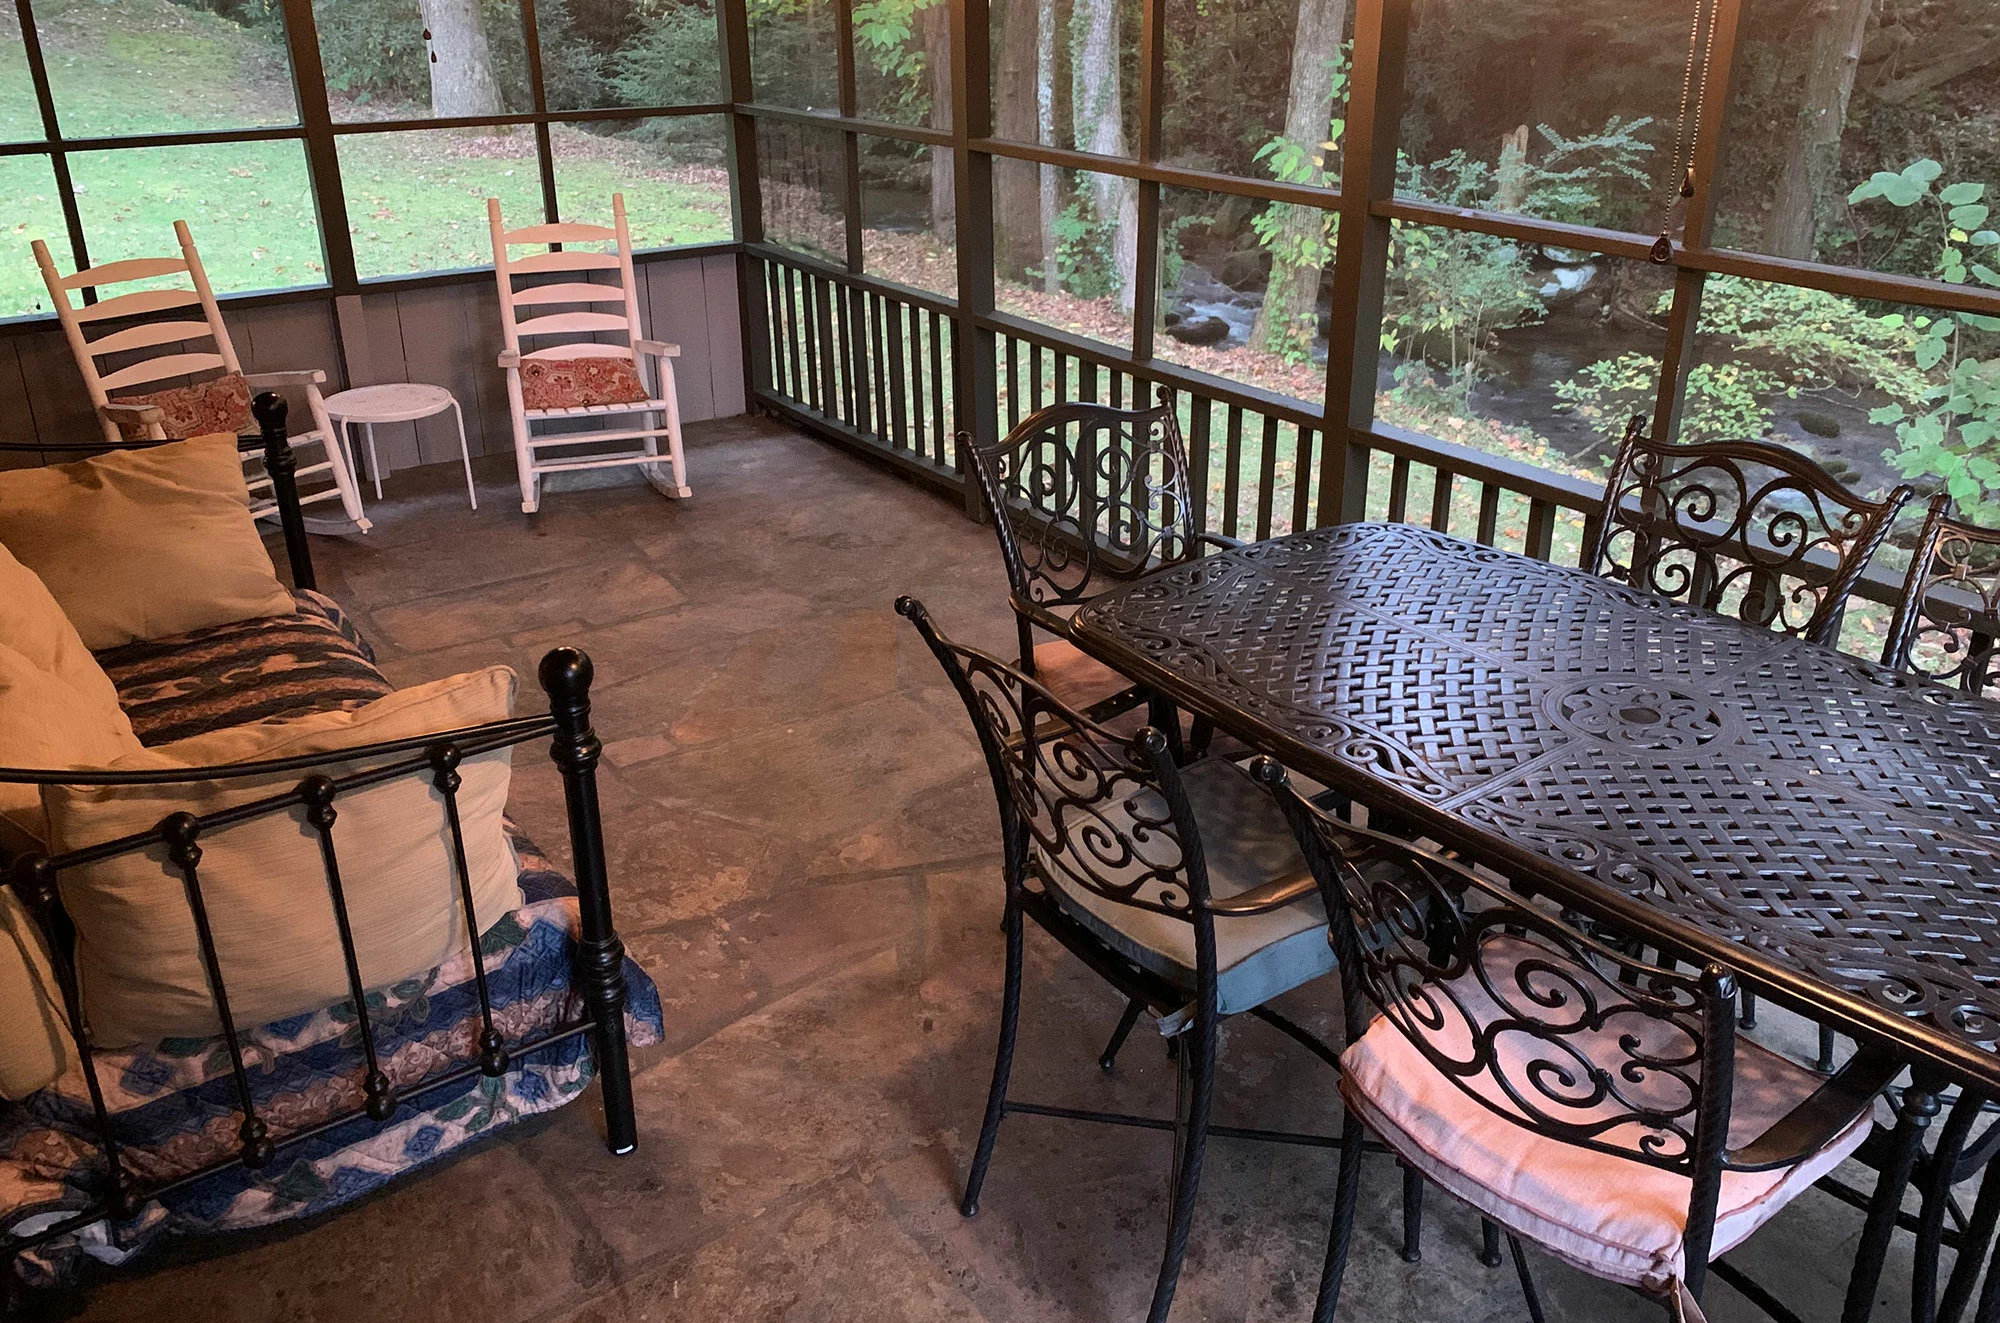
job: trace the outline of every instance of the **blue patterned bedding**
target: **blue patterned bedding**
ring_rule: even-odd
[[[520,1058],[497,1080],[480,1076],[411,1098],[415,1084],[476,1059],[481,1021],[469,952],[428,973],[368,996],[378,1055],[403,1103],[385,1126],[362,1117],[294,1145],[282,1140],[362,1103],[362,1060],[352,1002],[258,1028],[242,1038],[257,1109],[281,1144],[276,1159],[261,1173],[233,1165],[147,1204],[130,1221],[95,1223],[21,1255],[18,1271],[29,1284],[51,1284],[70,1278],[86,1257],[120,1263],[165,1236],[255,1227],[333,1209],[508,1123],[561,1106],[583,1091],[595,1073],[586,1033]],[[226,1046],[218,1039],[176,1039],[98,1056],[97,1064],[128,1167],[148,1186],[235,1155],[241,1119]],[[525,904],[492,926],[481,939],[497,1027],[510,1045],[540,1035],[581,1016],[581,998],[570,986],[577,915],[573,884],[516,832]],[[104,1161],[91,1136],[91,1105],[81,1067],[21,1104],[0,1104],[0,1223],[28,1236],[84,1208],[103,1187]],[[658,993],[650,979],[627,959],[627,1035],[634,1047],[658,1043],[663,1029]]]

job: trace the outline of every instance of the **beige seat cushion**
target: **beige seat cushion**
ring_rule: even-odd
[[[349,1000],[349,987],[316,835],[298,807],[202,833],[198,874],[233,1018],[241,1027],[257,1025]],[[78,930],[78,961],[87,1019],[95,1040],[108,1047],[219,1031],[182,878],[162,845],[62,872],[58,884]],[[443,799],[423,771],[341,795],[332,832],[364,985],[374,989],[427,970],[464,945],[467,937]],[[494,667],[392,694],[359,708],[221,730],[119,758],[112,771],[197,767],[333,752],[369,743],[421,736],[510,717],[517,679],[507,667]],[[50,787],[43,792],[54,846],[66,850],[152,830],[171,811],[209,814],[297,786],[300,772],[149,787]],[[458,797],[476,914],[482,928],[521,904],[517,863],[501,822],[510,778],[510,748],[465,760]],[[358,767],[334,762],[321,769],[336,777]]]
[[[1309,878],[1309,868],[1277,804],[1236,765],[1213,757],[1188,766],[1182,774],[1205,855],[1211,897],[1222,900],[1276,880]],[[1281,908],[1252,915],[1218,915],[1215,920],[1219,1008],[1223,1015],[1246,1011],[1335,968],[1324,908],[1316,890]],[[1088,860],[1076,852],[1091,849],[1096,818],[1069,823],[1070,848],[1051,857],[1038,842],[1035,851],[1062,907],[1112,948],[1136,964],[1192,992],[1197,978],[1193,928],[1190,920],[1116,901],[1077,880],[1092,876],[1112,880],[1124,874],[1144,872],[1143,863],[1109,869],[1096,851]],[[1166,807],[1154,791],[1149,790],[1102,809],[1102,821],[1130,838],[1137,819],[1156,824],[1166,818]],[[1148,881],[1137,891],[1140,899],[1159,900],[1162,884]],[[1163,851],[1177,863],[1176,851]]]
[[[20,651],[0,641],[0,765],[32,769],[101,768],[142,748],[113,694],[79,692],[53,671],[40,667]],[[38,786],[0,781],[0,850],[10,855],[41,847],[48,837]],[[110,685],[99,670],[96,679]]]
[[[0,472],[0,544],[39,577],[92,651],[294,609],[291,597],[277,579],[256,528],[234,438],[217,434],[140,450],[113,452],[72,464]]]
[[[1657,1292],[1684,1275],[1684,1236],[1692,1182],[1675,1172],[1549,1138],[1493,1110],[1446,1078],[1389,1018],[1382,1016],[1344,1054],[1340,1088],[1349,1106],[1395,1151],[1433,1181],[1491,1218],[1595,1276]],[[1861,1145],[1873,1121],[1866,1109],[1829,1144],[1797,1165],[1758,1172],[1726,1172],[1722,1178],[1711,1257],[1737,1245]],[[1737,1043],[1729,1146],[1746,1146],[1806,1099],[1822,1082],[1802,1068],[1740,1037]],[[1644,1053],[1683,1057],[1691,1040],[1655,1018],[1625,1014],[1594,1034],[1570,1035],[1562,1041],[1612,1073],[1626,1099],[1670,1110],[1687,1105],[1687,1088],[1660,1071],[1620,1074],[1632,1056],[1618,1045],[1619,1034],[1634,1034]],[[1465,1018],[1489,1026],[1505,1015],[1472,970],[1445,984],[1450,997],[1433,997],[1434,1006],[1459,1008],[1448,1027],[1426,1038],[1459,1062],[1472,1059]],[[1483,965],[1493,986],[1512,989],[1524,959],[1565,967],[1607,1005],[1626,1000],[1594,973],[1585,973],[1546,947],[1507,936],[1488,938]],[[1495,1039],[1505,1075],[1527,1097],[1536,1097],[1527,1067],[1536,1060],[1558,1059],[1573,1071],[1578,1063],[1519,1031]],[[1521,1116],[1490,1072],[1467,1074],[1467,1086]],[[1605,1104],[1596,1112],[1550,1107],[1550,1114],[1581,1124],[1630,1111]],[[1557,988],[1561,982],[1545,969],[1521,975],[1537,990]],[[1634,1144],[1641,1130],[1626,1124],[1608,1142]]]

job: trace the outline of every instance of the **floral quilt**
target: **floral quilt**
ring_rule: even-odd
[[[481,1021],[470,953],[466,951],[429,973],[367,996],[379,1059],[404,1101],[386,1124],[362,1117],[293,1144],[282,1141],[361,1103],[363,1063],[352,1002],[264,1026],[242,1036],[257,1109],[280,1144],[275,1161],[260,1172],[233,1165],[148,1202],[131,1220],[101,1220],[22,1254],[17,1270],[30,1285],[69,1279],[86,1257],[119,1264],[165,1236],[249,1228],[325,1212],[524,1117],[554,1109],[580,1095],[595,1074],[586,1034],[521,1057],[497,1080],[479,1076],[429,1092],[411,1092],[424,1080],[476,1059]],[[227,1050],[221,1039],[176,1039],[98,1056],[97,1069],[129,1169],[149,1186],[235,1155],[241,1118]],[[516,832],[525,905],[499,920],[481,939],[497,1027],[511,1044],[581,1018],[581,997],[570,982],[577,915],[573,884]],[[91,1131],[92,1108],[80,1065],[22,1104],[0,1104],[0,1218],[16,1236],[31,1236],[86,1207],[103,1187],[105,1166]],[[634,1047],[659,1042],[663,1024],[658,992],[643,971],[627,959],[627,1035]]]

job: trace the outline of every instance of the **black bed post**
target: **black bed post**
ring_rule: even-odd
[[[253,415],[260,426],[266,470],[271,480],[285,542],[294,589],[302,590],[317,589],[296,482],[297,461],[289,442],[287,431],[287,403],[277,393],[266,391],[256,396],[251,405]],[[338,445],[338,437],[327,437],[325,444],[330,447]]]
[[[625,1000],[624,948],[612,925],[595,771],[602,747],[590,723],[589,690],[594,672],[589,657],[581,651],[567,647],[550,650],[539,664],[538,675],[557,727],[550,755],[562,773],[579,903],[581,933],[576,955],[576,977],[595,1024],[594,1043],[607,1127],[607,1143],[614,1154],[630,1153],[636,1146],[636,1127],[624,1023]]]

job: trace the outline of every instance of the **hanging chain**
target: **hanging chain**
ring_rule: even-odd
[[[1665,264],[1672,260],[1672,234],[1677,206],[1694,195],[1693,153],[1698,133],[1700,107],[1705,104],[1712,63],[1718,0],[1695,0],[1678,112],[1676,118],[1673,162],[1664,187],[1661,232],[1648,254],[1654,263]]]

